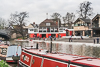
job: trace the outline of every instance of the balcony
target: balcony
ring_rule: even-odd
[[[88,26],[76,26],[75,25],[74,30],[80,30],[78,31],[85,30],[89,30]]]

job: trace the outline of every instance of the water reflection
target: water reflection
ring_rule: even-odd
[[[95,57],[99,57],[100,59],[100,47],[94,47],[93,50],[93,56]]]
[[[72,54],[76,55],[85,56],[93,57],[100,58],[100,46],[96,47],[98,46],[91,46],[84,44],[76,44],[72,45],[74,44],[64,43],[52,43],[52,47],[52,52],[61,53]],[[21,45],[23,47],[31,46],[36,47],[36,43],[37,45],[38,43],[39,49],[43,49],[51,51],[50,50],[50,45],[51,43],[47,42],[36,42],[32,41],[34,42],[16,42],[16,43]]]

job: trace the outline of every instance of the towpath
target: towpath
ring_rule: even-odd
[[[95,39],[95,43],[97,43],[97,37],[94,37],[90,38],[82,38],[84,39],[76,38],[78,39],[72,38],[72,42],[76,42],[85,43],[94,43],[94,39]],[[69,38],[56,38],[56,40],[53,39],[55,38],[52,38],[52,41],[60,41],[65,42],[69,42]],[[50,41],[50,38],[46,38],[45,41]],[[39,39],[39,38],[35,38],[35,40],[40,40]],[[100,37],[98,37],[99,39],[99,44],[100,42]],[[30,39],[34,40],[33,38]],[[43,40],[43,38],[40,39]],[[70,42],[71,42],[71,41],[70,40]]]

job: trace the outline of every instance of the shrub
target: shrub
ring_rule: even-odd
[[[0,67],[9,67],[9,66],[5,61],[1,60],[0,63]]]

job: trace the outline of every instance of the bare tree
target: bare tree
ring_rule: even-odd
[[[51,15],[52,18],[57,20],[61,18],[61,15],[58,13],[53,13],[53,15]]]
[[[5,29],[5,28],[7,25],[6,20],[2,18],[0,18],[0,29]]]
[[[61,25],[61,18],[60,20],[61,16],[59,13],[56,12],[51,15],[51,16],[54,20],[55,18],[56,23],[57,22],[59,28]],[[58,24],[58,22],[59,22],[59,23]]]
[[[75,16],[73,13],[66,12],[68,13],[64,16],[66,17],[62,17],[64,22],[64,27],[67,23],[68,24],[68,28],[72,28],[72,24],[74,20]]]
[[[57,21],[58,22],[59,22],[59,27],[61,26],[61,18],[60,20],[61,16],[59,13],[56,12],[52,14],[51,17]],[[58,24],[58,23],[57,23],[57,24]]]
[[[11,16],[9,20],[9,25],[16,33],[20,34],[23,38],[23,40],[26,34],[26,32],[23,27],[24,26],[25,26],[27,20],[25,19],[29,17],[27,12],[19,12],[21,13],[15,12],[17,13],[11,14]]]
[[[77,10],[78,13],[81,18],[87,18],[93,14],[93,8],[91,6],[92,3],[88,1],[84,1],[86,2],[80,3],[79,10]]]

